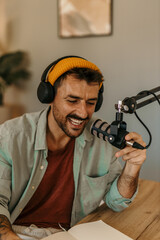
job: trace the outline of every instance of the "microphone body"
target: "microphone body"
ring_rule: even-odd
[[[122,149],[126,147],[126,146],[130,146],[134,148],[140,149],[142,150],[146,148],[136,142],[130,142],[125,140],[125,136],[130,132],[126,131],[126,123],[122,121],[123,122],[119,122],[115,121],[110,125],[106,122],[105,122],[100,119],[98,119],[92,123],[90,130],[91,134],[105,141],[107,141],[111,143],[114,146],[120,149]]]

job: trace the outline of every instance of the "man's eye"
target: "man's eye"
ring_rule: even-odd
[[[91,105],[95,105],[95,102],[88,102],[87,104]]]
[[[76,103],[78,101],[76,100],[66,100],[71,103]]]

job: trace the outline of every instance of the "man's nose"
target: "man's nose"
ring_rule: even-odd
[[[88,117],[88,113],[86,103],[84,102],[82,103],[80,103],[77,109],[77,115],[83,119],[86,119]]]

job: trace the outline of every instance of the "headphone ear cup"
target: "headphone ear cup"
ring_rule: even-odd
[[[95,112],[96,112],[101,108],[103,101],[103,97],[104,87],[102,83],[102,86],[99,91],[98,95],[98,99],[95,107]]]
[[[43,103],[51,103],[54,99],[55,94],[54,89],[54,87],[49,83],[51,82],[40,82],[40,83],[37,90],[37,96],[40,102]]]
[[[95,108],[95,112],[96,112],[101,108],[103,101],[103,97],[102,93],[99,93],[98,100]]]

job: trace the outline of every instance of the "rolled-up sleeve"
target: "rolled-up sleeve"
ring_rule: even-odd
[[[137,194],[138,190],[138,187],[137,190],[132,197],[133,198],[125,198],[122,196],[121,195],[118,190],[117,183],[119,176],[114,180],[114,181],[111,186],[111,187],[104,200],[108,206],[108,207],[117,212],[119,212],[123,210],[129,206],[129,205],[134,199]]]

